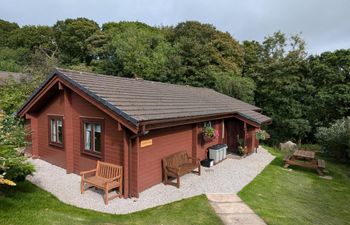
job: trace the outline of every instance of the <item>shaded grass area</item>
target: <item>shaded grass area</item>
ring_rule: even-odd
[[[334,180],[326,180],[319,177],[315,171],[291,166],[293,170],[289,171],[282,168],[283,162],[283,156],[280,151],[269,147],[264,147],[277,157],[269,166],[248,185],[244,189],[240,191],[239,196],[260,216],[269,224],[307,224],[314,224],[337,225],[350,224],[350,166],[343,164],[337,164],[327,160],[326,163],[326,168],[330,173],[326,175],[332,176]]]
[[[210,206],[207,198],[203,195],[142,211],[125,215],[114,215],[96,212],[91,210],[82,209],[62,203],[56,197],[26,181],[12,188],[8,187],[0,186],[0,224],[13,225],[57,225],[81,225],[94,224],[105,225],[116,224],[125,225],[129,224],[138,225],[144,225],[169,224],[173,225],[196,224],[206,224],[210,225],[222,223]]]

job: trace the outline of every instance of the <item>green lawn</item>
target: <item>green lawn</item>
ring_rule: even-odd
[[[333,177],[333,180],[326,180],[319,177],[315,171],[311,170],[300,169],[296,167],[290,167],[294,170],[290,172],[282,168],[282,154],[277,150],[268,147],[269,151],[277,157],[265,170],[239,193],[239,196],[259,215],[269,224],[281,224],[285,225],[289,224],[293,225],[298,224],[312,224],[337,225],[350,224],[350,165],[341,165],[326,161],[326,165],[329,175]]]
[[[122,225],[131,224],[135,225],[142,224],[142,225],[173,224],[181,225],[188,224],[206,224],[211,225],[218,224],[222,224],[220,220],[215,214],[204,195],[195,197],[150,209],[126,215],[114,215],[99,213],[94,211],[77,208],[63,203],[49,193],[33,185],[28,182],[24,182],[13,188],[8,188],[0,187],[0,207],[0,224],[13,225],[46,225],[65,224],[70,225],[101,224],[105,225],[118,224]]]

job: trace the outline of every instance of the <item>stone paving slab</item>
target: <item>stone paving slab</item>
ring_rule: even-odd
[[[242,201],[238,196],[234,194],[224,193],[208,193],[207,196],[208,200],[212,201],[213,202],[242,202]]]
[[[235,194],[219,193],[214,194],[207,194],[207,197],[211,205],[214,209],[216,213],[221,219],[225,225],[263,225],[267,225],[260,217],[256,215],[252,209],[248,206]]]

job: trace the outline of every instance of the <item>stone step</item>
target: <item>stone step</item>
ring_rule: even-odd
[[[206,195],[210,203],[217,215],[218,215],[225,225],[231,225],[235,224],[242,225],[267,225],[259,216],[255,214],[253,210],[240,199],[236,194],[224,193],[211,193]]]
[[[210,193],[206,195],[209,201],[214,202],[242,202],[242,201],[236,194],[226,193],[222,194],[218,193]]]

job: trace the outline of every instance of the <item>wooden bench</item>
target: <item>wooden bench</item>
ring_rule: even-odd
[[[81,194],[83,194],[85,190],[85,184],[89,184],[91,188],[92,187],[98,188],[104,190],[104,201],[107,206],[109,200],[118,197],[122,196],[123,192],[122,177],[122,166],[112,164],[99,161],[97,161],[97,165],[96,169],[81,172]],[[108,199],[108,192],[113,189],[118,189],[118,194]]]
[[[180,181],[179,177],[185,174],[189,173],[198,168],[198,175],[202,174],[201,173],[200,160],[198,159],[192,159],[194,158],[187,156],[189,155],[185,152],[180,152],[173,154],[162,159],[163,170],[164,178],[164,184],[168,184],[175,185],[178,189],[180,186]],[[168,177],[173,177],[177,179],[177,183],[175,184],[172,182],[168,181]]]

